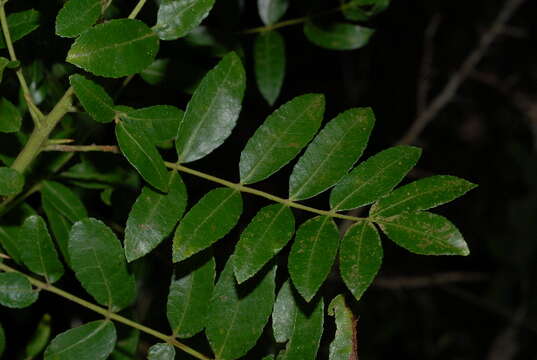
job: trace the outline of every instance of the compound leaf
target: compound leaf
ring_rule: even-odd
[[[319,94],[307,94],[295,98],[283,105],[268,117],[249,140],[241,154],[239,166],[241,183],[245,184],[258,182],[266,178],[278,170],[294,158],[300,151],[313,137],[319,128],[323,117],[324,109],[324,96]]]
[[[291,199],[300,200],[309,198],[327,189],[339,181],[359,158],[362,154],[366,146],[375,121],[374,114],[370,108],[357,108],[345,111],[329,122],[313,140],[294,167],[289,181],[289,194]]]
[[[89,28],[97,21],[101,14],[102,4],[102,0],[68,0],[59,12],[56,18],[55,29],[56,34],[63,37],[76,37],[84,31]]]
[[[21,39],[32,32],[39,27],[39,19],[40,13],[33,9],[23,11],[10,14],[7,18],[7,23],[11,37],[12,42],[14,42]],[[3,34],[0,37],[0,50],[6,47]]]
[[[159,49],[159,40],[155,33],[141,21],[132,19],[114,19],[102,24],[97,25],[81,34],[73,44],[68,52],[66,61],[96,75],[115,78],[134,74],[139,72],[152,63]]]
[[[308,40],[314,44],[321,47],[333,50],[351,50],[360,48],[366,45],[373,34],[374,30],[370,28],[352,24],[344,23],[333,23],[321,25],[308,21],[304,26],[304,33]]]
[[[38,296],[38,292],[32,289],[32,287],[28,279],[24,276],[18,273],[10,272],[8,273],[4,272],[0,274],[0,304],[10,308],[24,308],[29,306],[37,300]]]
[[[296,236],[289,255],[288,264],[290,276],[299,293],[309,302],[313,297],[328,275],[334,261],[337,251],[339,243],[339,233],[337,227],[330,216],[317,216],[305,222],[298,228]]]
[[[275,255],[286,245],[291,238],[294,232],[295,223],[293,213],[287,206],[280,204],[274,204],[265,207],[259,211],[250,223],[242,233],[235,249],[232,263],[237,281],[241,283],[245,281],[254,275]]]
[[[185,216],[176,230],[173,241],[173,261],[178,262],[183,260],[208,247],[218,240],[226,235],[236,224],[242,212],[242,200],[240,192],[226,188],[218,188],[212,190],[203,197]]]
[[[5,98],[0,99],[0,132],[8,133],[17,132],[20,128],[22,124],[22,117],[19,111],[15,105]]]
[[[155,145],[147,135],[145,130],[146,126],[141,122],[125,119],[116,124],[116,135],[120,149],[129,162],[140,174],[147,182],[159,190],[166,192],[169,177],[163,160]]]
[[[112,231],[101,221],[91,218],[86,218],[74,224],[70,233],[68,249],[72,267],[76,276],[86,290],[101,304],[109,307],[113,311],[117,311],[131,304],[135,296],[135,287],[134,278],[128,273],[123,250],[119,241]]]
[[[182,216],[186,206],[187,198],[187,194],[185,186],[177,171],[169,173],[168,194],[163,194],[148,187],[144,187],[141,193],[134,204],[129,214],[126,225],[124,245],[126,258],[130,262],[143,256],[150,252],[168,236],[173,230],[176,224]]]
[[[404,248],[416,254],[429,255],[461,255],[465,256],[469,254],[469,250],[467,245],[458,229],[450,222],[442,216],[426,212],[407,212],[387,218],[376,220],[385,234],[394,242]]]
[[[11,168],[5,167],[0,167],[0,195],[3,196],[10,195],[14,195],[19,193],[23,190],[25,180],[23,175],[17,171]]]
[[[285,13],[288,7],[288,0],[257,0],[258,12],[261,19],[265,25],[269,25],[273,24],[279,20]]]
[[[160,4],[157,16],[157,23],[153,29],[158,35],[161,40],[174,40],[186,35],[195,28],[207,17],[216,0],[162,0]]]
[[[107,94],[104,88],[81,75],[76,74],[69,77],[70,83],[73,87],[74,91],[80,102],[88,114],[97,122],[106,123],[113,121],[115,115],[113,99]]]
[[[422,151],[418,148],[409,146],[396,146],[383,151],[371,157],[360,164],[341,180],[332,191],[330,195],[330,203],[332,208],[338,210],[346,210],[356,208],[373,202],[392,190],[415,165]]]
[[[173,278],[170,285],[167,303],[167,318],[174,335],[184,339],[192,336],[203,330],[206,324],[206,319],[209,302],[214,289],[215,271],[215,263],[214,258],[203,253],[180,265],[180,272],[177,277]]]
[[[255,41],[254,50],[255,73],[257,86],[262,95],[269,104],[273,105],[279,95],[283,82],[285,74],[285,46],[283,37],[277,31],[271,31],[258,35]]]
[[[379,235],[373,224],[365,221],[360,221],[353,225],[346,233],[342,240],[339,255],[339,265],[341,277],[348,288],[356,299],[359,301],[363,294],[373,281],[380,268],[382,261],[383,251]]]
[[[207,73],[198,86],[187,106],[182,123],[177,134],[176,147],[180,162],[184,163],[194,161],[205,156],[221,145],[230,134],[236,124],[240,111],[245,88],[245,72],[240,58],[232,51],[220,61],[217,66]]]
[[[477,186],[476,185],[463,179],[452,176],[441,175],[437,175],[415,181],[399,188],[377,201],[370,209],[370,216],[374,216],[389,217],[404,212],[422,210],[426,210],[451,201],[463,195],[470,190]]]
[[[106,360],[113,350],[117,339],[115,326],[110,320],[97,320],[66,331],[55,337],[45,351],[44,356],[44,360]]]
[[[337,295],[331,302],[328,307],[328,315],[335,317],[336,327],[336,332],[334,340],[330,343],[329,360],[347,360],[358,359],[358,356],[356,348],[356,324],[357,320],[353,314],[351,309],[347,306],[343,295]]]
[[[255,345],[269,319],[274,302],[275,292],[275,267],[273,267],[248,284],[238,285],[235,280],[230,260],[222,272],[214,290],[209,307],[206,335],[217,359],[222,360],[230,360],[239,358]]]
[[[303,304],[298,296],[293,293],[289,280],[282,287],[279,292],[274,306],[274,310],[272,315],[274,336],[277,342],[282,343],[287,342],[286,349],[278,355],[277,360],[315,360],[323,330],[324,312],[324,302],[322,298],[309,305]]]
[[[78,196],[70,189],[64,185],[60,183],[52,181],[45,181],[41,190],[43,199],[43,202],[47,202],[53,208],[68,219],[73,223],[88,216],[85,208]]]
[[[44,220],[40,216],[34,215],[29,217],[24,222],[20,234],[20,245],[22,261],[32,272],[44,276],[49,283],[53,283],[63,276],[64,270],[63,266],[60,261]]]
[[[149,348],[147,356],[147,360],[175,360],[175,347],[167,343],[159,343],[154,345]]]

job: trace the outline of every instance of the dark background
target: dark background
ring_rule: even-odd
[[[465,236],[471,250],[469,257],[428,257],[411,254],[384,239],[385,256],[379,279],[358,303],[352,303],[358,317],[358,339],[360,359],[448,359],[452,360],[481,359],[494,360],[537,359],[536,267],[537,171],[537,91],[536,2],[525,1],[444,109],[440,110],[414,143],[423,149],[423,155],[409,180],[435,174],[451,174],[478,183],[479,187],[457,201],[434,210],[453,221]],[[438,95],[478,43],[507,1],[486,0],[458,1],[398,0],[367,24],[377,30],[367,47],[351,51],[333,51],[320,48],[306,41],[300,25],[281,28],[287,51],[287,75],[276,107],[300,94],[319,91],[327,96],[326,120],[351,107],[371,106],[376,114],[376,125],[364,158],[397,142],[418,115],[417,100],[422,78],[424,52],[432,53],[429,100]],[[171,59],[165,81],[154,88],[137,77],[122,91],[118,80],[99,80],[112,93],[116,93],[118,103],[135,107],[169,104],[184,108],[197,79],[216,63],[218,54],[234,48],[244,55],[248,79],[248,89],[239,123],[232,136],[222,147],[206,158],[193,164],[194,168],[234,181],[238,180],[238,157],[247,139],[273,109],[265,103],[255,86],[252,53],[254,35],[240,34],[243,30],[261,25],[254,0],[246,0],[243,9],[234,8],[235,0],[219,0],[206,23],[218,40],[218,47],[199,47],[186,40],[162,44],[159,56]],[[52,315],[54,332],[59,332],[77,321],[96,318],[92,314],[52,295],[42,294],[38,306],[18,311],[0,310],[0,317],[5,328],[21,335],[7,335],[13,346],[5,359],[11,359],[15,348],[24,345],[45,310]],[[16,43],[17,51],[25,66],[39,58],[47,71],[63,60],[71,41],[53,37],[53,19],[62,2],[46,0],[10,2],[13,11],[33,7],[43,13],[41,30]],[[163,312],[171,268],[168,244],[162,246],[142,263],[135,264],[136,270],[149,269],[158,277],[143,285],[143,295],[138,310],[143,309],[143,321],[158,329],[167,329]],[[83,195],[92,215],[123,225],[138,189],[126,187],[113,194],[113,208],[104,206],[91,194]],[[285,197],[291,165],[256,187]],[[214,185],[185,175],[191,205]],[[216,251],[229,252],[241,231],[251,218],[247,215],[230,235],[216,246]],[[310,1],[292,1],[284,20],[305,15],[312,7]],[[94,129],[91,143],[115,143],[110,125]],[[322,288],[329,297],[343,289],[335,273]],[[149,2],[139,16],[151,26],[155,20],[156,4]],[[245,195],[245,214],[251,214],[266,202]],[[11,97],[16,86],[13,76],[5,80],[1,87],[2,95]],[[438,29],[427,45],[424,34],[431,21],[437,21]],[[133,5],[128,1],[116,1],[118,15],[126,15]],[[328,207],[325,195],[306,203],[321,208]],[[325,358],[331,334],[324,337],[319,358]],[[94,156],[105,163],[116,163],[115,154]],[[76,289],[76,280],[66,277],[59,286]],[[336,1],[323,1],[317,7],[327,9],[337,6]],[[310,215],[296,212],[297,222],[303,222]],[[143,336],[141,350],[154,341]],[[39,197],[29,199],[39,209]],[[260,358],[255,349],[247,358]],[[327,17],[341,20],[341,14]]]

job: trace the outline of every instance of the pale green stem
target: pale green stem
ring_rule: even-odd
[[[136,18],[136,17],[143,7],[147,0],[139,0],[137,4],[128,17],[129,19],[133,19]]]

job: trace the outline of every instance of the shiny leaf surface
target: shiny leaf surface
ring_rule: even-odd
[[[128,111],[121,114],[122,118],[138,122],[139,124],[144,126],[146,129],[145,135],[151,138],[151,139],[155,144],[172,139],[176,136],[184,115],[183,111],[173,106],[165,105],[158,105],[150,107]]]
[[[147,360],[175,360],[175,349],[172,345],[165,343],[159,343],[154,345],[149,348],[147,356]]]
[[[216,0],[161,0],[157,16],[157,23],[154,28],[160,39],[165,40],[174,40],[186,35],[195,28],[207,17]]]
[[[10,33],[12,42],[14,42],[21,39],[32,32],[39,27],[39,20],[40,14],[35,10],[31,9],[29,10],[23,11],[9,14],[7,17],[7,24],[9,28]],[[0,49],[5,48],[6,46],[3,34],[0,37]]]
[[[318,24],[308,21],[304,27],[304,33],[308,40],[314,44],[321,47],[333,50],[352,50],[360,48],[366,45],[373,34],[375,30],[363,26],[345,23]]]
[[[115,114],[113,100],[106,92],[103,87],[88,79],[81,75],[76,74],[69,77],[70,83],[73,87],[76,95],[82,105],[86,111],[92,118],[98,122],[105,123],[113,121]]]
[[[38,296],[38,292],[32,289],[31,285],[27,278],[18,273],[8,273],[4,272],[0,274],[0,305],[2,305],[11,308],[24,308],[29,306],[37,300]]]
[[[258,11],[259,15],[265,25],[269,25],[273,24],[279,20],[285,13],[288,7],[288,0],[257,0]]]
[[[87,211],[79,198],[71,189],[60,183],[52,181],[47,181],[43,183],[42,191],[41,189],[43,201],[48,203],[53,208],[68,219],[73,223],[86,217],[87,217]]]
[[[69,0],[64,5],[56,17],[55,30],[56,35],[67,37],[75,37],[93,25],[97,21],[101,14],[102,4],[102,0]]]

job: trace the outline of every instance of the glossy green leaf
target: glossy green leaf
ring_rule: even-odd
[[[184,212],[187,200],[187,194],[185,186],[181,179],[179,173],[174,171],[169,174],[169,180],[168,185],[169,191],[167,194],[163,194],[148,187],[144,187],[132,208],[129,214],[126,226],[124,244],[127,261],[131,262],[149,253],[171,233]]]
[[[290,198],[294,200],[303,200],[318,194],[337,183],[360,157],[366,146],[375,121],[374,114],[370,108],[356,108],[345,111],[329,122],[314,139],[294,167],[290,178],[289,187]]]
[[[31,338],[27,344],[25,348],[25,359],[32,359],[36,357],[44,350],[48,343],[50,339],[51,331],[51,320],[49,314],[45,314],[41,319],[38,324],[36,329]]]
[[[60,261],[44,220],[39,216],[35,215],[29,217],[25,220],[20,233],[20,246],[22,261],[31,271],[46,278],[48,283],[53,283],[63,276],[64,270],[63,266]]]
[[[277,31],[270,31],[259,35],[255,40],[254,51],[255,74],[257,86],[262,95],[269,104],[273,105],[280,93],[285,74],[285,46],[283,37]]]
[[[102,4],[102,0],[69,0],[64,5],[57,15],[55,25],[55,33],[60,36],[65,37],[75,37],[92,26],[97,21],[101,14]]]
[[[22,263],[19,246],[20,244],[19,240],[20,236],[20,227],[16,226],[10,226],[4,225],[0,227],[0,245],[7,253],[16,263]]]
[[[5,98],[0,98],[0,132],[8,133],[17,132],[20,128],[22,124],[22,117],[19,111],[15,105]]]
[[[48,201],[44,196],[42,202],[42,206],[48,221],[51,230],[57,245],[64,259],[69,266],[70,262],[68,251],[68,246],[69,232],[73,223],[55,209]]]
[[[7,195],[14,195],[19,193],[23,190],[25,180],[22,174],[15,170],[11,168],[5,167],[0,167],[0,195],[4,196]]]
[[[131,304],[135,296],[135,287],[134,278],[128,273],[123,250],[119,241],[112,231],[101,221],[91,218],[86,218],[74,224],[70,233],[68,249],[72,267],[76,276],[86,290],[102,305],[110,307],[113,311],[117,311]]]
[[[319,128],[323,117],[324,109],[324,96],[319,94],[307,94],[295,98],[283,105],[268,117],[249,140],[241,154],[239,166],[241,183],[245,184],[258,182],[268,177],[293,159],[300,151],[313,137]]]
[[[24,11],[8,14],[7,20],[12,42],[14,42],[21,39],[32,32],[39,27],[39,13],[35,10],[32,9]],[[0,49],[5,48],[6,46],[3,34],[0,37]]]
[[[230,260],[222,272],[213,292],[209,308],[206,334],[217,360],[229,360],[236,359],[242,356],[255,345],[270,317],[274,303],[275,291],[275,267],[265,272],[250,283],[238,285],[235,280]]]
[[[11,308],[24,308],[29,306],[37,300],[38,296],[38,292],[34,290],[26,277],[18,273],[11,272],[7,273],[0,273],[0,305],[2,305]]]
[[[116,135],[119,146],[122,152],[129,162],[140,174],[147,182],[159,190],[163,191],[167,191],[168,179],[168,172],[165,166],[164,161],[150,137],[146,135],[145,126],[144,124],[136,121],[132,121],[127,119],[119,122],[116,126]]]
[[[318,46],[333,50],[351,50],[360,48],[366,45],[373,34],[374,30],[370,28],[352,24],[344,23],[333,23],[322,25],[307,21],[304,27],[304,33],[309,41]]]
[[[288,7],[288,0],[257,0],[258,12],[261,19],[265,25],[269,25],[273,24],[279,20],[285,13]]]
[[[287,342],[286,349],[279,354],[277,360],[315,360],[323,330],[324,312],[324,302],[322,298],[316,300],[314,304],[307,305],[302,303],[300,298],[293,292],[289,281],[286,281],[279,292],[274,306],[274,310],[272,315],[274,336],[277,342],[282,343]]]
[[[4,69],[8,66],[10,62],[11,61],[4,57],[0,57],[0,84],[3,78],[3,75]],[[0,119],[2,119],[2,116],[0,116]]]
[[[339,232],[337,227],[330,216],[317,216],[305,222],[298,228],[296,236],[289,255],[288,263],[289,273],[294,285],[302,296],[309,302],[316,293],[328,275],[334,261],[337,251],[339,243]]]
[[[157,23],[154,28],[160,39],[165,40],[174,40],[186,35],[203,21],[207,17],[216,0],[161,0],[157,16]]]
[[[250,223],[242,233],[235,249],[232,263],[237,281],[242,283],[254,275],[273,257],[286,245],[293,235],[295,228],[294,216],[289,207],[281,204],[274,204],[265,207],[259,211]]]
[[[147,360],[175,360],[175,347],[167,343],[159,343],[154,345],[149,348],[147,356]]]
[[[150,137],[153,142],[157,144],[161,142],[173,139],[176,136],[184,115],[183,111],[173,106],[165,105],[157,105],[149,107],[125,112],[121,114],[122,118],[142,123],[147,128],[146,136]]]
[[[181,126],[177,134],[176,146],[180,162],[190,162],[202,158],[221,145],[230,134],[236,124],[240,111],[245,88],[245,72],[240,58],[233,52],[225,56],[216,67],[207,73],[198,86],[187,106]]]
[[[158,37],[150,28],[141,21],[132,19],[114,19],[102,24],[97,25],[81,34],[73,44],[68,52],[66,61],[94,74],[102,76],[115,78],[134,74],[139,72],[152,63],[159,49]]]
[[[73,87],[76,95],[82,105],[86,111],[92,118],[98,122],[105,123],[113,121],[115,114],[113,100],[106,92],[103,87],[79,74],[76,74],[69,77],[70,83]]]
[[[240,192],[226,188],[217,188],[208,193],[195,205],[190,210],[181,221],[175,233],[173,241],[173,262],[181,261],[208,247],[218,240],[225,236],[236,224],[242,212],[242,200]]]
[[[71,221],[73,223],[86,217],[87,217],[87,211],[79,198],[71,189],[60,183],[52,181],[45,181],[41,190],[43,199],[43,201],[48,203],[51,207]]]
[[[108,320],[98,320],[83,325],[64,332],[55,337],[45,351],[44,356],[44,360],[105,360],[113,351],[116,341],[116,330],[114,324]]]
[[[355,208],[372,203],[392,190],[415,165],[421,154],[421,150],[417,148],[409,146],[396,146],[383,151],[373,156],[361,163],[339,182],[330,194],[330,203],[332,208],[338,210],[346,210]]]
[[[355,298],[359,300],[368,287],[371,285],[381,266],[383,254],[383,251],[378,232],[372,223],[362,221],[355,224],[347,231],[342,240],[339,255],[339,267],[341,276],[344,282]]]
[[[147,67],[140,73],[140,77],[150,85],[156,85],[160,83],[165,80],[167,67],[170,61],[169,59],[157,59]]]
[[[171,281],[167,303],[167,318],[174,335],[184,339],[192,336],[203,330],[206,324],[206,318],[209,302],[214,289],[215,271],[215,262],[213,257],[203,253],[179,265],[178,273]]]
[[[397,189],[382,198],[373,205],[370,210],[370,216],[375,216],[388,217],[404,212],[420,210],[426,210],[451,201],[463,195],[470,190],[478,186],[465,180],[452,176],[438,175],[418,180]]]
[[[335,317],[336,327],[336,333],[334,338],[330,345],[329,360],[347,360],[358,359],[356,340],[356,324],[357,320],[353,314],[351,309],[347,306],[343,295],[337,295],[331,302],[328,307],[328,315]]]
[[[429,255],[461,255],[465,256],[469,254],[469,250],[467,245],[458,229],[450,222],[442,216],[426,212],[408,212],[380,220],[376,220],[385,234],[393,241],[402,247],[416,254]]]
[[[0,322],[0,357],[2,356],[5,350],[6,343],[5,334],[4,330]]]

